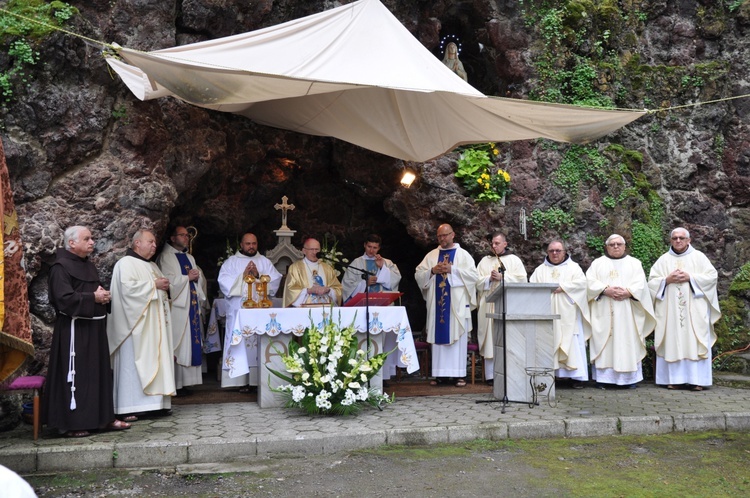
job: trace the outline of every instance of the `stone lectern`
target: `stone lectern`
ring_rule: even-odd
[[[553,320],[560,317],[551,313],[551,293],[559,285],[542,283],[506,283],[505,288],[505,297],[504,301],[502,284],[488,296],[487,301],[495,304],[494,313],[488,313],[486,317],[493,318],[494,362],[494,379],[493,396],[498,399],[506,399],[503,362],[507,360],[507,400],[514,402],[531,402],[542,395],[550,400],[554,400],[554,371],[550,371],[552,376],[536,387],[537,393],[533,393],[527,368],[540,369],[553,369]],[[507,343],[507,353],[503,342],[503,301],[506,305],[505,322],[505,335]],[[544,386],[546,390],[539,388]]]

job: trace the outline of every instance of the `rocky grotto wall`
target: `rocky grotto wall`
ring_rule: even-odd
[[[296,244],[303,234],[331,234],[348,257],[359,254],[364,234],[378,231],[385,239],[382,253],[401,267],[412,325],[418,329],[424,324],[422,300],[413,282],[413,270],[425,252],[435,244],[434,233],[439,222],[451,222],[461,243],[479,259],[488,250],[484,237],[494,228],[506,229],[512,247],[532,270],[543,258],[542,246],[551,237],[564,236],[574,258],[585,267],[600,254],[602,240],[613,231],[624,235],[635,254],[647,261],[665,249],[668,229],[680,225],[690,228],[695,246],[707,253],[720,271],[723,294],[740,267],[749,260],[750,99],[733,100],[649,115],[591,145],[580,147],[540,140],[499,145],[499,161],[512,175],[512,192],[505,205],[483,203],[427,185],[424,181],[464,193],[453,177],[458,154],[449,154],[428,163],[406,165],[420,170],[423,181],[407,190],[398,186],[403,163],[336,140],[302,135],[256,125],[245,118],[203,110],[172,99],[139,102],[107,68],[98,45],[57,31],[32,39],[31,47],[38,55],[36,64],[25,63],[11,44],[20,38],[4,31],[0,67],[12,93],[4,95],[0,136],[4,144],[24,239],[37,354],[35,370],[44,368],[53,316],[46,295],[47,267],[67,225],[90,225],[97,240],[95,261],[105,282],[136,228],[149,225],[162,237],[170,221],[192,225],[200,231],[195,243],[196,259],[210,277],[217,275],[216,261],[243,230],[254,230],[264,250],[272,247],[281,216],[273,207],[285,194],[297,208],[289,214],[289,226],[297,231]],[[385,4],[421,42],[438,56],[440,39],[448,33],[460,37],[470,83],[486,94],[579,103],[607,103],[623,108],[656,108],[710,101],[750,93],[748,41],[750,1],[457,1],[387,0]],[[65,27],[91,38],[143,50],[153,50],[240,33],[314,13],[348,2],[187,0],[179,1],[92,0],[67,2],[76,9]],[[527,239],[520,234],[519,218],[523,209],[528,216]]]

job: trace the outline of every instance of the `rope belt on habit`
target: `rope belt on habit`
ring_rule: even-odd
[[[77,319],[88,320],[100,320],[106,318],[106,315],[91,317],[81,317],[77,316],[71,317],[64,313],[60,312],[60,314],[71,318],[70,331],[69,363],[67,382],[71,383],[71,395],[70,410],[76,410],[75,392],[76,388],[75,387],[75,358],[76,354],[75,349],[75,323]]]

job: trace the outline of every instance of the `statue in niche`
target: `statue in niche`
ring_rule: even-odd
[[[446,48],[443,63],[456,74],[464,80],[468,82],[467,74],[461,61],[458,56],[458,48],[455,42],[449,42]]]

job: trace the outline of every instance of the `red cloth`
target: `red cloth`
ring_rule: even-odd
[[[17,214],[14,207],[13,196],[2,143],[0,140],[0,185],[2,192],[0,199],[0,230],[2,235],[3,251],[2,279],[0,282],[3,286],[3,295],[0,299],[0,320],[2,327],[0,334],[0,384],[13,376],[29,355],[33,355],[34,349],[30,324],[29,305],[25,272],[21,266],[23,257]]]

